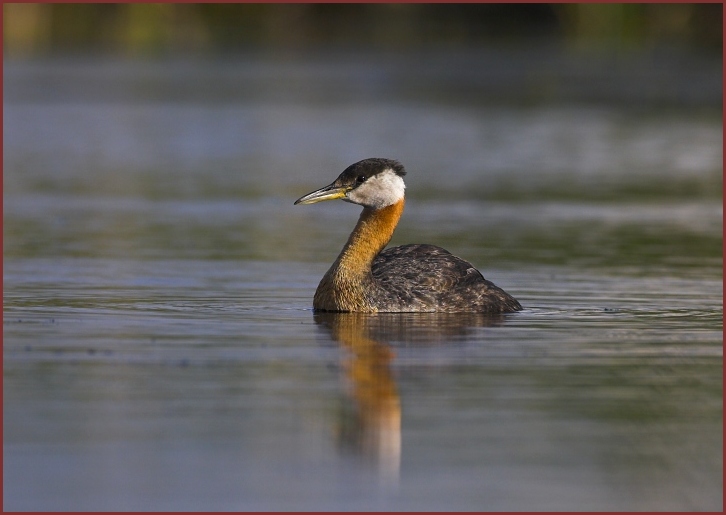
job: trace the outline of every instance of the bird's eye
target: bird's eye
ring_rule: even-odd
[[[356,180],[357,183],[361,184],[366,181],[366,177],[362,175],[361,175],[357,177]]]

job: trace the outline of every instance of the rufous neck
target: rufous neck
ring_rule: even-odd
[[[370,272],[372,261],[376,256],[390,241],[404,209],[405,199],[401,198],[398,202],[380,209],[364,208],[354,229],[334,265],[339,271],[343,271],[347,274],[360,275]]]

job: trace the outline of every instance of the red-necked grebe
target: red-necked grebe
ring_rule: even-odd
[[[318,311],[351,312],[477,312],[500,313],[522,310],[518,301],[488,280],[470,263],[437,246],[425,244],[410,244],[383,250],[390,240],[404,209],[405,200],[404,167],[398,161],[381,158],[369,158],[351,165],[331,184],[299,198],[294,204],[310,204],[327,200],[339,199],[364,206],[357,224],[340,254],[320,282],[313,299],[313,308]]]

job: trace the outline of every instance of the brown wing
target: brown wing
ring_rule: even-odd
[[[373,278],[380,296],[385,296],[390,304],[398,304],[400,310],[425,311],[462,311],[503,312],[521,310],[520,304],[508,294],[486,279],[481,274],[472,264],[439,247],[425,244],[412,244],[386,249],[377,256],[372,265]]]

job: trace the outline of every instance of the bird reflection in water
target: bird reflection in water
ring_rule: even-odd
[[[446,345],[470,335],[472,328],[499,325],[506,315],[475,313],[349,313],[315,312],[314,317],[316,323],[326,329],[334,341],[338,342],[347,353],[343,367],[349,390],[349,400],[340,415],[338,437],[342,449],[353,451],[365,460],[373,463],[381,480],[388,485],[396,485],[399,479],[402,443],[401,430],[401,400],[391,366],[394,359],[396,346],[414,347],[419,346]]]

